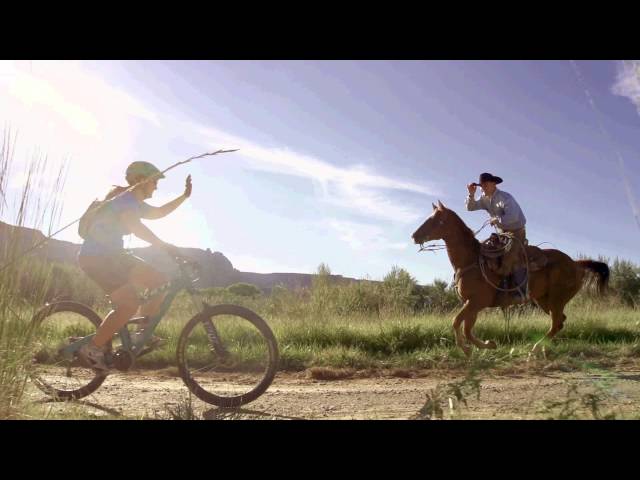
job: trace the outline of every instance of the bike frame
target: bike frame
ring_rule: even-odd
[[[180,275],[170,281],[168,285],[164,287],[160,287],[156,293],[147,296],[147,302],[149,297],[160,293],[165,290],[169,290],[157,314],[150,318],[149,325],[143,330],[142,335],[135,335],[136,339],[132,339],[128,327],[132,322],[141,317],[135,317],[129,320],[116,334],[121,340],[122,345],[121,349],[130,353],[134,358],[140,356],[144,351],[144,347],[151,338],[156,328],[170,307],[173,301],[180,291],[184,289],[188,291],[194,300],[195,295],[195,291],[191,284],[198,279],[191,280],[184,271],[182,266],[180,266]],[[60,349],[62,355],[70,360],[74,359],[74,355],[83,346],[91,341],[95,336],[95,334],[91,334],[76,341]],[[200,302],[200,311],[204,312],[206,305],[204,302]],[[107,358],[107,362],[111,363],[111,358]]]

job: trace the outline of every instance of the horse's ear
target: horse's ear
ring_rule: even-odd
[[[436,204],[432,203],[433,208],[435,211],[438,207],[437,208]]]
[[[438,199],[438,204],[437,208],[441,210],[445,209],[446,208],[444,204],[439,200]]]

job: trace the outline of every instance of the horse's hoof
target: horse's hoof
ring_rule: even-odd
[[[484,342],[486,348],[491,349],[496,349],[497,347],[496,343],[494,341],[490,340]]]

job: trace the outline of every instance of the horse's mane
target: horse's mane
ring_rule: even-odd
[[[474,233],[457,214],[456,212],[450,209],[447,209],[457,221],[462,238],[465,243],[469,243],[474,249],[480,249],[480,242],[476,238]]]

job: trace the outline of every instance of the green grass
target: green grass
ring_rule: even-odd
[[[451,325],[454,312],[447,315],[428,314],[366,318],[360,315],[354,317],[294,318],[264,315],[277,338],[281,357],[280,370],[298,371],[313,367],[326,367],[364,369],[406,368],[411,369],[439,369],[466,368],[469,362],[455,343]],[[546,360],[564,364],[570,369],[573,360],[592,359],[606,363],[619,358],[640,357],[640,316],[638,311],[625,308],[614,309],[578,306],[569,306],[564,329],[558,334],[555,341],[546,346]],[[474,350],[474,360],[487,367],[506,368],[526,362],[532,345],[543,337],[550,324],[550,318],[542,312],[534,310],[522,315],[514,315],[507,326],[500,311],[488,311],[481,314],[473,331],[478,338],[495,340],[499,346],[496,350]],[[156,334],[168,340],[166,346],[139,359],[137,365],[142,368],[163,368],[175,365],[175,355],[179,334],[193,313],[181,308],[188,305],[182,296],[158,327]],[[220,334],[242,358],[245,366],[249,368],[263,351],[260,344],[261,340],[253,331],[248,333],[237,326],[221,327]],[[203,328],[194,333],[190,357],[197,366],[199,355],[204,359],[208,350],[208,344]],[[67,325],[54,334],[61,339],[71,331]]]
[[[31,244],[26,239],[16,235],[17,229],[7,228],[0,243],[0,418],[10,418],[20,411],[31,358],[31,332],[28,319],[34,314],[32,305],[41,304],[52,279],[51,268],[30,256],[21,255]],[[14,200],[5,196],[12,166],[16,140],[9,130],[5,129],[0,148],[0,218],[14,225],[47,230],[59,219],[60,209],[59,195],[64,181],[63,169],[53,173],[48,171],[46,157],[37,154],[25,164],[25,182]]]
[[[236,295],[225,289],[208,289],[206,296],[210,303],[235,303],[254,310],[266,320],[277,338],[281,357],[280,369],[286,371],[300,371],[314,367],[324,367],[363,370],[402,369],[468,369],[469,361],[455,344],[452,328],[455,311],[444,313],[416,313],[386,309],[368,314],[357,308],[352,313],[336,307],[334,300],[345,296],[354,288],[349,286],[341,293],[330,292],[324,284],[317,290],[294,292],[279,289],[274,295],[246,296]],[[539,363],[547,368],[573,369],[578,362],[590,359],[607,366],[622,359],[640,356],[640,312],[609,299],[593,300],[584,295],[575,299],[567,308],[565,327],[545,349],[545,358]],[[486,310],[480,314],[474,329],[475,336],[483,340],[494,340],[499,347],[495,350],[473,349],[473,363],[479,366],[501,370],[515,369],[526,364],[532,345],[542,338],[550,326],[550,317],[537,308],[521,308],[512,314],[507,324],[499,309]],[[147,369],[160,369],[175,366],[177,342],[183,327],[196,312],[190,298],[183,292],[176,299],[155,333],[168,341],[165,346],[138,359],[137,367]],[[265,349],[259,349],[260,336],[248,334],[235,324],[220,328],[220,333],[240,359],[239,365],[248,370],[255,369]],[[201,327],[194,334],[189,355],[190,365],[197,366],[204,364],[208,352],[208,342],[204,331]],[[81,331],[62,321],[48,334],[60,341]],[[321,302],[320,292],[324,292],[328,297]],[[103,317],[106,311],[102,308],[98,311]]]

